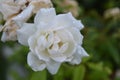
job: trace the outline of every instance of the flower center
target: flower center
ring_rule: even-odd
[[[51,33],[46,33],[41,36],[40,37],[38,40],[39,44],[38,42],[39,48],[41,51],[47,50],[49,53],[49,51],[54,52],[56,52],[56,55],[58,53],[62,53],[66,51],[68,47],[68,43],[62,42],[59,36],[54,32],[49,32]],[[62,50],[62,51],[61,52],[61,50]]]

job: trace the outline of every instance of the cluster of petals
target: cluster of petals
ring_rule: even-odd
[[[76,20],[72,15],[71,13],[62,14],[56,15],[55,9],[53,8],[41,8],[37,13],[34,19],[34,23],[19,23],[20,26],[21,24],[21,28],[17,30],[17,34],[18,42],[22,44],[22,45],[29,46],[30,51],[28,54],[27,61],[29,66],[35,71],[43,71],[46,67],[51,74],[56,74],[60,66],[63,62],[67,62],[71,64],[80,64],[82,57],[88,56],[88,55],[82,46],[83,37],[81,33],[80,34],[80,30],[84,27],[80,20]]]
[[[50,0],[0,0],[0,11],[3,15],[4,20],[6,21],[4,25],[0,29],[2,29],[3,33],[1,40],[4,42],[6,41],[13,40],[13,41],[17,40],[16,29],[17,31],[20,27],[16,21],[19,22],[25,22],[33,15],[31,14],[37,13],[37,11],[41,8],[45,8],[52,7],[52,4]]]

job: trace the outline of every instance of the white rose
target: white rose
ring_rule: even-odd
[[[47,68],[51,74],[55,74],[58,70],[60,66],[61,63],[65,62],[69,62],[72,64],[78,64],[81,62],[81,58],[84,56],[88,56],[88,55],[82,47],[81,48],[83,36],[81,35],[80,31],[83,27],[82,23],[78,20],[75,19],[71,14],[71,13],[56,15],[54,7],[49,9],[41,9],[37,14],[35,17],[34,24],[24,23],[22,28],[17,31],[17,34],[19,43],[24,44],[22,45],[27,45],[30,47],[30,51],[28,55],[28,59],[27,59],[29,66],[31,66],[34,71],[39,71],[44,69]]]
[[[0,0],[0,13],[4,14],[3,15],[4,20],[6,20],[5,25],[2,25],[4,26],[0,29],[0,33],[2,30],[3,32],[1,39],[3,42],[10,41],[10,40],[15,41],[17,37],[16,32],[17,29],[21,27],[18,25],[20,22],[25,22],[34,14],[32,13],[36,14],[36,13],[39,9],[44,8],[52,7],[52,3],[51,0]],[[17,20],[17,24],[16,22]]]
[[[3,0],[5,1],[1,0],[3,1],[0,0],[0,11],[3,15],[4,16],[4,20],[7,20],[19,13],[21,13],[19,12],[24,9],[21,9],[24,7],[27,2],[26,0]]]

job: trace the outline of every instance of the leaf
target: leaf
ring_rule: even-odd
[[[85,57],[82,59],[82,63],[85,63],[89,61],[90,59],[91,61],[92,55],[89,55],[89,57]]]
[[[47,80],[46,70],[42,70],[44,71],[35,72],[33,73],[31,79],[29,80]]]
[[[85,75],[85,72],[86,70],[84,65],[80,65],[80,66],[75,68],[73,76],[73,80],[83,80]]]
[[[120,66],[120,57],[119,52],[115,46],[109,42],[107,44],[107,48],[111,57],[115,62],[116,64]]]
[[[113,72],[112,71],[109,67],[104,67],[104,69],[109,75]]]
[[[101,71],[95,70],[94,70],[90,72],[87,78],[89,78],[85,80],[110,80],[109,77],[109,75],[102,70]]]
[[[98,70],[101,71],[103,68],[103,63],[102,62],[96,63],[89,62],[87,65],[88,65],[88,67],[94,70]]]
[[[64,80],[64,70],[62,65],[61,67],[56,75],[53,76],[53,80]],[[67,74],[67,73],[66,72],[66,74]]]

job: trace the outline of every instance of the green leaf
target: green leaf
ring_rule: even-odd
[[[89,57],[85,57],[82,59],[82,63],[85,63],[89,61],[92,57],[92,55],[89,55]]]
[[[103,71],[105,70],[98,71],[100,70],[94,70],[90,72],[87,78],[89,78],[85,80],[110,80],[109,77],[109,75],[108,74]]]
[[[44,71],[35,72],[33,73],[31,79],[29,80],[47,80],[46,70],[42,70]]]
[[[64,80],[64,70],[62,65],[61,67],[58,72],[58,73],[53,76],[53,80]]]
[[[85,72],[86,70],[84,65],[80,65],[80,66],[75,68],[73,76],[73,80],[83,80],[85,75]]]
[[[101,71],[103,68],[103,63],[101,62],[97,63],[93,63],[91,62],[87,64],[89,68],[94,69],[92,70],[97,70]]]
[[[120,61],[119,63],[120,59],[119,52],[115,46],[109,42],[107,44],[107,48],[112,59],[114,60],[117,65],[120,65]]]
[[[105,69],[106,73],[111,74],[112,72],[112,70],[108,67],[104,67],[104,71]]]

